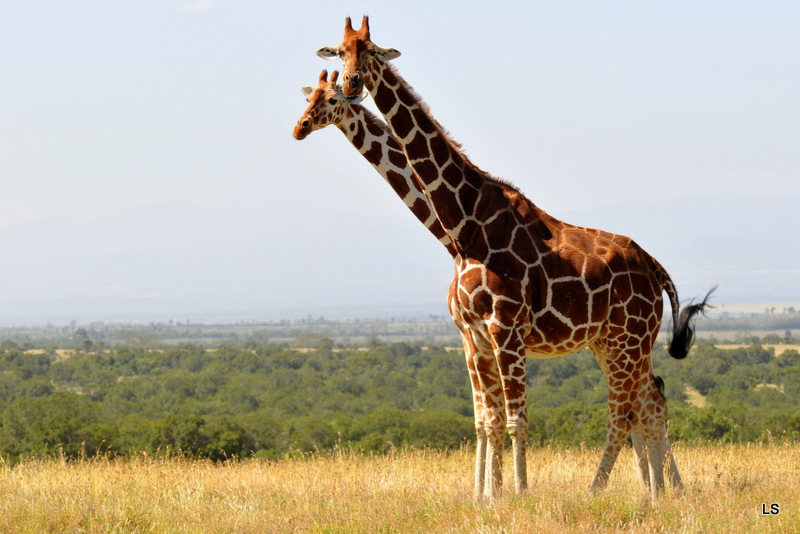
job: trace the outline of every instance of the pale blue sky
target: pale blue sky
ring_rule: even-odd
[[[642,221],[618,212],[621,205],[656,203],[697,195],[800,196],[800,4],[792,1],[738,2],[509,2],[490,6],[485,2],[261,2],[194,0],[170,2],[134,1],[4,1],[0,21],[0,243],[6,260],[0,263],[0,306],[7,317],[69,316],[86,317],[187,314],[200,310],[250,310],[257,314],[274,309],[443,303],[451,266],[446,255],[338,131],[321,131],[298,143],[290,132],[305,106],[299,87],[314,84],[321,69],[340,66],[315,57],[315,49],[341,41],[344,17],[370,14],[373,40],[403,52],[394,64],[477,165],[516,184],[540,207],[571,221],[635,236],[681,279],[698,278],[681,270],[685,257],[669,257],[680,245],[641,230]],[[653,213],[667,225],[670,213]]]

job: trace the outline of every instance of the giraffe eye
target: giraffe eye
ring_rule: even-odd
[[[328,103],[332,105],[336,104],[337,100],[336,97],[333,97],[328,100]]]

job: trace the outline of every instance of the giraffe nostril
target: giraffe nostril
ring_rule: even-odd
[[[301,126],[305,128],[309,126],[310,123],[309,120],[306,119],[301,122]]]

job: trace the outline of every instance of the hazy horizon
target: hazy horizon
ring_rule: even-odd
[[[684,300],[701,296],[718,284],[717,304],[800,301],[800,240],[792,239],[800,197],[800,55],[800,5],[789,0],[736,5],[721,1],[644,4],[639,2],[488,4],[468,1],[458,7],[413,1],[402,4],[373,2],[266,4],[213,0],[122,4],[85,0],[63,4],[15,2],[5,7],[0,24],[0,57],[5,70],[0,106],[0,325],[30,321],[190,319],[286,314],[326,314],[323,310],[442,309],[453,266],[446,253],[339,131],[332,127],[296,142],[290,131],[307,105],[299,88],[316,83],[320,70],[341,68],[314,55],[319,47],[340,43],[345,18],[369,14],[373,40],[403,52],[393,63],[478,166],[513,183],[537,205],[564,221],[632,236],[667,268]]]

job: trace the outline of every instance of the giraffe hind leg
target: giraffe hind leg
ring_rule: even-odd
[[[667,433],[666,412],[666,403],[662,394],[658,399],[657,414],[650,420],[650,424],[644,428],[651,484],[651,495],[654,500],[665,487],[664,472],[666,468],[668,477],[673,488],[682,488],[682,481],[670,445]],[[663,385],[655,384],[659,386],[659,392],[663,394]]]
[[[669,474],[669,480],[673,488],[678,489],[683,487],[683,480],[681,479],[681,475],[678,471],[678,467],[675,461],[675,456],[672,452],[672,448],[669,444],[669,440],[667,440],[667,456],[669,459],[669,464],[667,467]]]
[[[677,467],[669,442],[667,437],[667,447],[666,454],[669,459],[668,472],[671,484],[675,488],[683,488],[682,480]],[[666,404],[665,387],[663,379],[655,374],[654,376],[654,381],[661,397]],[[665,425],[664,435],[667,436],[666,425]]]
[[[664,487],[663,476],[663,472],[666,467],[670,482],[674,488],[682,488],[682,481],[670,445],[668,437],[666,417],[667,413],[665,390],[665,385],[663,379],[657,375],[653,375],[653,381],[658,393],[657,404],[662,416],[654,418],[654,428],[652,428],[650,433],[653,437],[646,438],[649,450],[651,440],[653,443],[654,454],[658,455],[655,459],[655,463],[650,463],[650,469],[651,473],[655,471],[661,475],[661,484],[651,488],[653,496]]]
[[[637,473],[640,482],[642,486],[646,491],[650,491],[649,463],[647,455],[646,445],[643,428],[638,424],[631,433],[632,446],[634,453],[634,460]]]
[[[638,477],[644,490],[650,492],[650,463],[648,457],[647,446],[642,427],[638,427],[632,431],[631,436],[634,453],[634,461]],[[683,487],[682,479],[676,464],[674,455],[668,442],[667,444],[666,457],[669,461],[667,469],[669,480],[673,488],[678,489]]]
[[[607,438],[602,457],[595,477],[590,490],[595,491],[606,487],[612,470],[622,448],[627,438],[631,432],[631,428],[625,415],[620,416],[618,414],[610,417]]]
[[[664,463],[668,446],[666,435],[660,433],[655,435],[651,434],[646,436],[647,444],[647,452],[651,484],[650,489],[651,497],[655,500],[658,494],[664,490]]]
[[[667,455],[669,459],[669,464],[668,468],[669,478],[672,485],[674,489],[679,489],[683,487],[682,479],[679,472],[675,461],[673,452],[668,442],[667,445]]]

